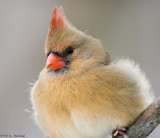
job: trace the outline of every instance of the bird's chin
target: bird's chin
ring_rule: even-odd
[[[58,75],[62,75],[66,73],[67,73],[68,69],[66,68],[60,68],[62,69],[54,70],[48,69],[48,74]]]
[[[67,65],[63,68],[56,70],[47,69],[47,76],[50,77],[54,77],[61,76],[67,74],[67,73],[70,69],[70,61],[67,61],[66,64]]]

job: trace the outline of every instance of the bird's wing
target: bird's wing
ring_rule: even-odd
[[[98,137],[109,136],[112,132],[114,130],[121,127],[125,126],[134,121],[134,120],[147,105],[144,105],[151,99],[147,96],[150,90],[149,84],[144,74],[140,71],[139,66],[128,60],[120,60],[115,63],[112,63],[104,68],[98,68],[87,74],[79,84],[81,85],[80,90],[81,94],[79,98],[79,104],[77,104],[76,108],[73,108],[71,112],[71,118],[74,124],[77,128],[82,133],[90,137]]]

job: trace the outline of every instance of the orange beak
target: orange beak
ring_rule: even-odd
[[[50,54],[48,57],[47,61],[47,65],[46,65],[48,69],[55,70],[57,70],[65,67],[66,65],[65,61],[60,57],[51,53]]]

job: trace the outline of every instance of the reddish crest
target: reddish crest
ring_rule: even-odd
[[[52,14],[52,17],[50,25],[51,30],[53,31],[57,29],[57,27],[63,27],[65,20],[64,21],[64,16],[63,9],[60,7],[58,10],[57,7],[55,7]]]

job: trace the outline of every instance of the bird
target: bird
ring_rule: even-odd
[[[52,138],[108,138],[112,136],[112,132],[116,130],[122,130],[133,123],[135,120],[146,108],[153,100],[154,98],[150,82],[143,71],[141,71],[140,66],[132,60],[126,58],[112,59],[109,53],[104,47],[99,39],[94,38],[79,30],[71,24],[64,14],[62,7],[57,7],[55,6],[53,10],[50,25],[45,44],[46,64],[40,73],[38,78],[31,90],[31,94],[30,98],[32,104],[34,120],[41,130],[47,135]],[[124,137],[128,137],[125,134]]]

